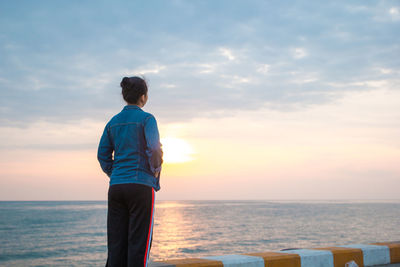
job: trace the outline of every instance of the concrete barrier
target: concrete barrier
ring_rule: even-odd
[[[400,241],[395,242],[382,242],[365,245],[361,244],[356,244],[341,246],[306,249],[292,249],[277,251],[269,251],[265,252],[234,255],[211,256],[207,257],[183,259],[176,259],[154,262],[149,265],[153,267],[203,267],[207,266],[214,267],[345,267],[346,263],[353,261],[360,267],[367,266],[383,266],[400,267]]]

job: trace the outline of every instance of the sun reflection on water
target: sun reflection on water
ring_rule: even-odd
[[[181,208],[187,206],[185,204],[173,202],[162,202],[156,206],[155,217],[155,229],[152,237],[157,241],[157,246],[154,247],[152,253],[158,255],[157,260],[170,259],[170,258],[180,254],[179,251],[183,248],[189,248],[191,245],[186,238],[193,235],[191,216],[184,216],[184,209]]]

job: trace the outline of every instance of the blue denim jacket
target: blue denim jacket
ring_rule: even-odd
[[[162,157],[162,151],[157,124],[156,120],[152,114],[145,112],[139,107],[135,105],[126,105],[121,112],[114,116],[106,125],[98,147],[98,159],[102,169],[110,178],[110,186],[114,184],[135,183],[147,185],[153,187],[157,192],[160,188],[160,174],[156,178],[154,174],[161,171]]]

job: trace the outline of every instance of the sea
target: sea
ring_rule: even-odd
[[[388,241],[400,241],[400,200],[374,201],[370,200],[328,201],[305,200],[275,201],[262,201],[156,201],[156,205],[153,238],[150,257],[150,262],[170,259],[271,251],[289,248],[307,248]],[[0,266],[105,266],[107,256],[106,233],[107,201],[0,201]]]

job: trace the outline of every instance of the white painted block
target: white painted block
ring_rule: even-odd
[[[364,266],[371,266],[383,264],[389,264],[390,262],[390,251],[388,247],[387,246],[379,245],[370,245],[356,244],[353,244],[349,245],[343,245],[338,247],[356,248],[361,249],[363,252],[363,256]]]
[[[254,256],[240,255],[223,255],[221,256],[216,256],[204,257],[201,259],[206,259],[213,260],[222,261],[224,267],[264,267],[264,259],[261,257]]]
[[[330,251],[321,250],[301,249],[293,249],[295,250],[275,251],[280,253],[297,254],[300,256],[301,262],[301,267],[334,267],[333,256],[332,252]]]

